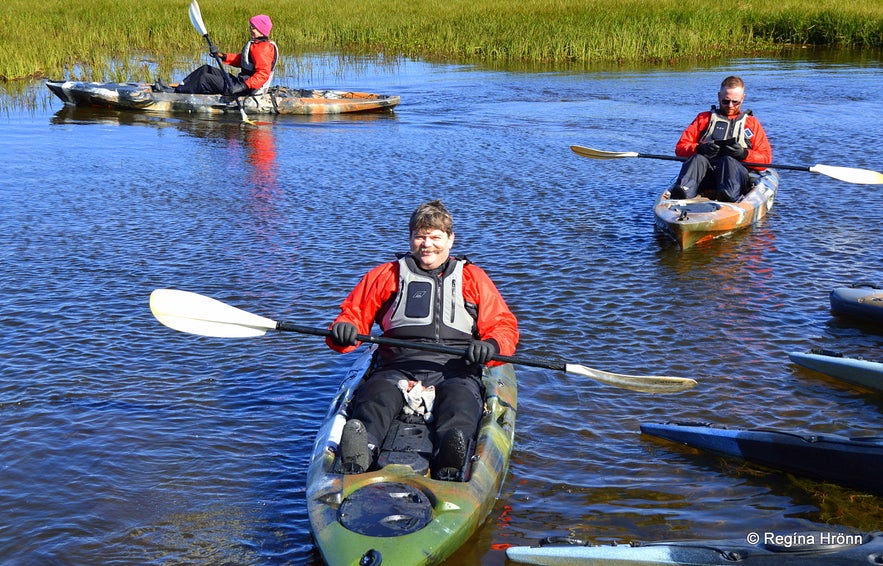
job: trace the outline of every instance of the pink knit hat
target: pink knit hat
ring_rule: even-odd
[[[249,20],[250,24],[260,33],[264,36],[269,36],[272,28],[272,23],[270,18],[266,15],[261,14],[253,17]]]

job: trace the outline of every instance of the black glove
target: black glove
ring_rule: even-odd
[[[356,345],[358,341],[357,339],[358,329],[354,324],[347,322],[338,322],[333,325],[331,329],[330,337],[333,343],[339,346],[352,346]]]
[[[498,344],[493,340],[488,340],[484,341],[473,341],[468,347],[466,351],[465,358],[469,363],[483,365],[490,361],[493,356],[499,352]]]
[[[709,159],[713,158],[717,156],[721,147],[714,143],[705,143],[699,145],[696,149],[696,153],[703,155]]]
[[[229,96],[236,97],[245,96],[249,94],[252,90],[242,81],[236,80],[232,81]]]
[[[213,44],[211,45],[210,46],[210,54],[213,58],[217,57],[219,58],[223,58],[223,54],[219,53],[219,48]]]
[[[723,155],[732,157],[742,162],[747,157],[748,153],[747,149],[741,146],[733,144],[735,145],[726,145],[720,148]]]

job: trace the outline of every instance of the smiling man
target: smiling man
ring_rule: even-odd
[[[374,322],[378,323],[385,337],[462,347],[463,356],[386,346],[379,347],[376,370],[356,391],[351,417],[344,427],[340,445],[340,455],[345,473],[359,473],[370,470],[376,463],[377,452],[393,421],[404,407],[405,397],[399,385],[400,380],[434,390],[435,395],[430,424],[434,430],[435,455],[430,468],[435,479],[453,479],[464,466],[469,442],[476,432],[483,410],[481,378],[483,365],[499,365],[491,359],[494,354],[513,355],[518,341],[517,321],[486,272],[466,259],[449,255],[454,242],[453,219],[441,201],[435,200],[419,206],[411,216],[409,224],[410,251],[394,261],[382,264],[369,271],[344,301],[326,342],[334,350],[345,353],[358,347],[357,334],[369,334]]]
[[[678,199],[692,198],[701,193],[715,200],[737,202],[750,187],[749,171],[741,162],[770,163],[772,159],[772,149],[762,126],[749,110],[744,110],[745,93],[743,80],[735,75],[724,79],[718,92],[719,108],[713,105],[710,111],[700,113],[684,131],[675,147],[676,156],[687,157],[671,190],[671,198]]]

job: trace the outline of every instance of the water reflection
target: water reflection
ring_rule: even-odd
[[[671,271],[671,275],[684,275],[704,269],[712,269],[724,281],[735,263],[751,269],[758,275],[769,268],[769,264],[764,262],[765,257],[775,249],[775,232],[763,226],[768,221],[766,217],[752,227],[714,240],[703,242],[685,250],[680,250],[675,242],[664,236],[660,236],[660,249],[658,253],[660,265]]]
[[[216,149],[219,163],[243,163],[245,170],[243,180],[247,186],[256,217],[267,223],[273,222],[277,215],[273,208],[273,202],[281,196],[282,192],[277,180],[277,151],[274,133],[275,121],[260,120],[254,126],[243,122],[238,117],[211,117],[175,116],[66,105],[52,116],[50,123],[56,125],[66,125],[71,124],[88,125],[144,126],[162,129],[173,129],[183,134],[205,140],[220,140],[224,142],[222,149]],[[308,120],[299,120],[306,123],[329,122],[329,118],[307,116]]]
[[[245,132],[244,139],[247,151],[247,161],[253,169],[251,177],[254,197],[258,200],[272,200],[273,195],[279,195],[279,187],[277,183],[276,159],[277,153],[272,127],[256,127],[248,128]]]

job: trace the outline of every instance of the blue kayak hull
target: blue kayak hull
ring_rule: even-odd
[[[793,352],[788,354],[791,361],[799,365],[844,381],[883,392],[883,363],[875,362],[862,359],[844,357],[837,352],[813,351],[806,353]]]
[[[730,429],[703,423],[645,423],[640,426],[642,433],[659,437],[723,455],[736,457],[800,475],[834,483],[866,492],[883,495],[883,437],[852,437],[824,434],[802,434],[770,429]]]
[[[883,325],[883,288],[869,284],[860,283],[847,287],[834,288],[830,294],[831,310],[835,315],[847,317],[856,321],[877,325]]]

